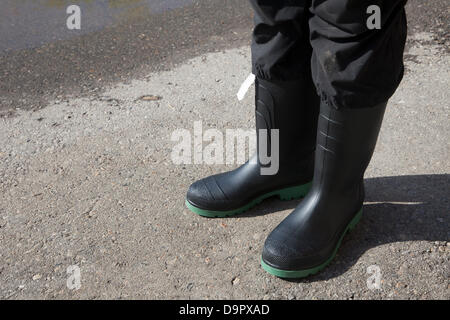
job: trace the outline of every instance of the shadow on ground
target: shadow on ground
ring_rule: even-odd
[[[360,257],[369,249],[385,244],[407,241],[448,241],[450,237],[448,214],[450,212],[449,197],[450,174],[437,174],[435,175],[412,175],[370,178],[365,180],[366,194],[362,220],[353,232],[345,237],[337,256],[335,260],[325,269],[317,275],[304,279],[288,281],[305,282],[312,282],[326,280],[340,275],[344,273],[357,262]],[[268,214],[277,211],[295,208],[299,201],[292,201],[284,202],[274,199],[269,200],[239,217],[251,217]]]

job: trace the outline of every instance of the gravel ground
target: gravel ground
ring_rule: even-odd
[[[174,165],[170,155],[175,143],[170,140],[173,130],[184,128],[192,131],[194,121],[202,120],[204,129],[253,128],[252,92],[240,103],[234,95],[249,72],[249,50],[247,46],[204,54],[187,61],[170,70],[150,73],[142,79],[107,87],[102,93],[73,98],[53,99],[46,108],[33,111],[18,110],[14,117],[0,118],[0,297],[12,299],[38,298],[87,299],[120,298],[169,299],[221,298],[230,299],[449,299],[449,182],[449,101],[450,58],[442,44],[435,42],[435,34],[422,32],[411,38],[404,81],[390,102],[374,156],[366,175],[367,195],[362,222],[345,240],[334,263],[319,274],[301,281],[286,281],[267,274],[258,266],[264,238],[299,202],[268,200],[245,214],[225,219],[206,219],[191,213],[183,204],[188,185],[200,177],[231,168],[224,165]],[[77,291],[67,288],[67,268],[73,265],[80,267],[81,286]],[[381,271],[381,289],[369,289],[367,268],[374,265]],[[148,95],[159,96],[159,100],[141,98]]]

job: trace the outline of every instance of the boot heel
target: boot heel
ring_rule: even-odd
[[[311,182],[305,184],[293,187],[282,189],[277,192],[280,199],[281,200],[289,200],[301,198],[305,196],[308,192],[311,186]]]

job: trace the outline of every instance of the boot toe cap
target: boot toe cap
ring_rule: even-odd
[[[199,180],[193,183],[189,188],[186,197],[189,203],[201,209],[217,211],[222,211],[232,209],[235,204],[234,202],[226,198],[223,192],[217,182],[214,176],[212,176]]]
[[[213,202],[214,200],[212,196],[205,183],[204,178],[193,183],[189,188],[187,194],[187,200],[192,204],[198,206],[207,206]]]
[[[269,236],[266,240],[263,250],[262,254],[262,258],[264,262],[272,267],[279,269],[289,270],[297,267],[293,264],[293,260],[297,260],[298,256],[291,248],[281,241],[280,241]]]
[[[265,242],[262,254],[262,258],[265,263],[270,266],[277,269],[289,271],[297,271],[312,268],[321,263],[325,258],[312,247],[308,242],[301,239],[296,239],[290,237],[276,229],[268,236]]]

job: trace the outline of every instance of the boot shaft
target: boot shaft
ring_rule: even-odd
[[[256,78],[255,86],[255,111],[258,146],[259,152],[259,129],[267,129],[268,153],[270,155],[271,143],[270,129],[279,129],[279,155],[280,163],[284,163],[296,160],[314,152],[316,141],[317,119],[319,111],[319,98],[317,95],[312,81],[301,80],[288,82],[284,81],[269,81]]]
[[[346,109],[338,110],[323,103],[321,103],[317,133],[317,144],[315,156],[315,165],[313,186],[322,190],[335,190],[343,194],[355,192],[355,188],[359,188],[363,189],[362,182],[364,173],[370,161],[377,141],[379,131],[381,126],[386,105],[385,103],[370,108],[352,109]],[[363,194],[363,190],[359,191]]]

